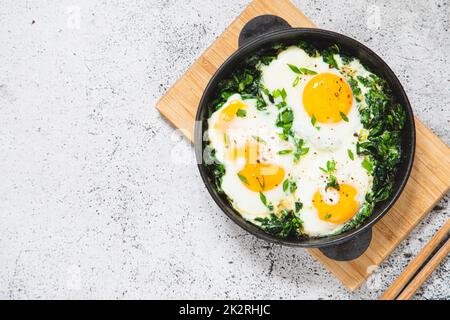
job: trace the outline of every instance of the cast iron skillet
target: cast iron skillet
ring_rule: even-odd
[[[319,248],[329,258],[341,261],[353,260],[361,255],[368,247],[371,241],[371,227],[384,216],[397,200],[404,188],[409,177],[413,163],[415,150],[415,128],[414,119],[410,104],[403,88],[396,76],[386,63],[372,51],[357,41],[343,35],[329,31],[317,29],[292,28],[281,18],[269,15],[255,18],[246,25],[241,33],[239,40],[239,48],[218,70],[208,84],[201,99],[196,117],[195,138],[195,149],[199,171],[210,194],[221,209],[236,223],[250,233],[269,242],[285,245],[307,248]],[[278,43],[291,44],[298,43],[299,40],[304,40],[312,44],[319,49],[328,47],[334,44],[338,44],[344,54],[357,58],[372,71],[387,81],[395,100],[405,108],[406,114],[406,122],[402,134],[402,155],[401,160],[394,183],[393,192],[390,198],[377,204],[372,214],[362,226],[339,235],[322,238],[304,239],[282,239],[269,235],[251,223],[243,219],[231,206],[225,196],[218,193],[216,189],[212,178],[203,162],[203,144],[202,137],[207,127],[208,109],[209,102],[215,98],[217,85],[221,80],[227,78],[244,61],[246,57]]]

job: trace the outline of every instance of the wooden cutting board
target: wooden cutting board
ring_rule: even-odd
[[[330,270],[348,289],[353,290],[359,287],[376,267],[382,263],[387,257],[449,190],[450,186],[450,149],[416,118],[417,140],[417,146],[415,163],[408,183],[403,193],[392,209],[373,227],[373,238],[369,249],[358,259],[348,262],[338,262],[328,259],[317,248],[308,251]],[[237,49],[239,33],[245,24],[254,17],[266,14],[271,14],[283,17],[292,27],[306,27],[315,28],[316,26],[288,0],[254,0],[229,27],[204,53],[157,103],[157,108],[173,125],[182,130],[187,137],[192,141],[194,136],[194,125],[197,108],[205,87],[215,72],[228,57]]]

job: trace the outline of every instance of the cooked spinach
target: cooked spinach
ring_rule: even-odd
[[[352,62],[353,58],[346,55],[342,53],[340,53],[340,56],[342,61],[344,65],[348,65]]]
[[[373,198],[371,193],[368,193],[365,198],[365,202],[364,203],[356,215],[351,221],[344,225],[344,227],[338,233],[342,233],[355,228],[359,226],[372,214],[374,207],[374,203]]]
[[[297,216],[293,210],[281,210],[281,212],[277,215],[273,213],[270,214],[270,217],[266,218],[256,218],[255,221],[259,222],[262,229],[266,232],[272,235],[282,238],[286,238],[290,237],[299,238],[303,236],[301,229],[302,223],[301,219]]]
[[[275,59],[280,51],[286,49],[286,46],[282,44],[277,44],[263,54],[259,53],[253,55],[247,58],[240,67],[227,78],[219,82],[217,89],[217,96],[212,101],[209,108],[211,114],[222,106],[232,94],[238,93],[247,99],[257,99],[257,109],[261,111],[266,109],[267,105],[262,96],[262,91],[260,87],[261,72],[257,67],[260,63],[267,65]]]
[[[297,47],[298,47],[306,52],[309,56],[313,57],[317,57],[319,55],[319,51],[312,45],[309,43],[305,41],[299,41],[297,45]]]
[[[401,151],[401,131],[404,125],[406,116],[404,109],[399,104],[395,104],[384,80],[373,74],[366,78],[362,77],[357,77],[358,81],[364,86],[369,89],[365,96],[365,106],[360,108],[361,119],[364,127],[369,133],[366,141],[358,142],[357,147],[357,154],[366,156],[362,164],[365,169],[373,175],[373,183],[371,200],[375,203],[386,199],[392,194],[392,183],[398,165],[400,161]]]
[[[303,203],[299,201],[296,201],[295,204],[295,212],[298,213],[303,207]]]
[[[295,193],[295,192],[297,189],[297,184],[296,182],[291,180],[290,185],[290,191],[291,193]]]
[[[361,102],[361,90],[358,84],[358,81],[353,78],[354,77],[349,77],[348,79],[347,77],[347,82],[348,82],[351,88],[356,101],[359,102]]]
[[[216,150],[214,149],[209,148],[205,148],[205,161],[207,170],[210,172],[213,178],[213,181],[216,187],[219,192],[223,192],[221,185],[222,185],[222,179],[225,174],[225,169],[224,165],[217,160],[216,155]]]
[[[387,199],[391,196],[394,176],[400,161],[401,151],[401,131],[404,125],[406,117],[404,108],[400,105],[395,103],[385,81],[377,76],[372,74],[368,77],[356,77],[358,82],[369,90],[365,95],[365,106],[360,106],[359,110],[364,128],[369,132],[367,138],[357,144],[357,154],[365,156],[362,165],[373,177],[373,183],[372,190],[366,195],[364,204],[354,219],[347,223],[341,232],[344,232],[360,225],[370,216],[376,203]],[[355,84],[352,80],[349,85]],[[352,85],[353,92],[356,92]]]
[[[334,57],[335,54],[339,54],[340,50],[338,46],[336,45],[326,49],[321,52],[323,60],[326,63],[332,67],[339,70],[339,68],[337,62]]]

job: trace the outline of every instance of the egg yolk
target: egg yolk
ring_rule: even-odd
[[[238,146],[235,141],[231,141],[226,147],[226,151],[227,159],[236,162],[240,158],[244,158],[248,162],[253,164],[257,162],[259,155],[259,143],[252,143],[248,141],[244,146]]]
[[[341,184],[339,190],[335,190],[339,193],[339,199],[336,203],[331,205],[324,200],[322,195],[320,191],[318,190],[313,197],[313,206],[317,209],[319,217],[321,220],[329,222],[336,224],[341,224],[346,222],[352,218],[357,211],[359,206],[358,202],[354,199],[357,193],[354,187],[347,184]]]
[[[255,192],[263,192],[272,190],[281,184],[285,176],[285,172],[283,168],[279,166],[267,163],[263,163],[258,159],[259,153],[259,149],[258,144],[247,144],[244,150],[246,162],[243,169],[239,173],[240,180],[247,188]],[[238,156],[242,149],[236,148],[233,155]]]
[[[227,130],[230,124],[236,117],[237,111],[240,109],[246,109],[247,105],[244,103],[240,101],[236,100],[229,102],[231,103],[220,112],[219,117],[215,125],[215,129],[225,133]]]
[[[256,192],[260,192],[269,191],[277,187],[283,181],[285,174],[284,169],[278,166],[270,164],[260,163],[252,164],[246,163],[243,169],[238,173],[245,178],[244,185],[249,189]]]
[[[343,78],[331,73],[322,73],[312,78],[305,87],[303,94],[303,103],[305,110],[311,118],[314,116],[317,121],[321,123],[336,123],[343,120],[341,113],[347,115],[351,108],[353,101],[353,97],[351,88]]]

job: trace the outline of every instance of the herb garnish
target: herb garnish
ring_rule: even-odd
[[[290,64],[288,64],[289,68],[295,73],[299,75],[316,75],[317,73],[318,72],[305,68],[300,68],[294,65]]]
[[[364,169],[366,169],[369,174],[372,174],[373,172],[374,165],[372,161],[369,158],[365,158],[361,164]]]
[[[240,117],[246,117],[247,113],[247,111],[243,109],[238,109],[236,113],[237,116]]]
[[[346,122],[349,122],[349,120],[346,114],[341,111],[340,110],[340,115],[342,119]]]
[[[291,130],[293,122],[294,117],[293,112],[290,108],[284,108],[278,115],[276,123],[276,126],[282,128],[283,130],[283,134],[286,139],[283,140],[287,140],[287,136],[291,135]]]
[[[266,206],[267,206],[267,199],[265,195],[261,192],[259,193],[261,202]]]
[[[334,54],[338,54],[340,50],[338,46],[337,45],[333,45],[333,46],[323,51],[322,52],[323,61],[332,67],[339,70],[338,64],[337,63],[334,57]]]
[[[354,160],[354,156],[353,152],[349,149],[347,150],[349,158],[353,161]]]
[[[335,160],[330,160],[332,161],[327,161],[326,165],[326,169],[320,167],[320,171],[321,170],[325,173],[330,174],[334,173],[336,167],[336,163]]]
[[[286,192],[289,188],[290,193],[294,193],[297,189],[297,184],[294,180],[290,179],[286,179],[283,183],[283,191]]]
[[[334,175],[330,175],[328,178],[328,179],[327,183],[325,187],[325,191],[326,191],[330,188],[333,188],[337,190],[340,190],[340,187],[337,181],[337,179]]]
[[[240,180],[244,183],[248,185],[249,185],[249,183],[246,177],[239,173],[237,174]]]
[[[266,141],[261,138],[258,136],[252,136],[255,141],[258,141],[256,142],[266,144]]]
[[[294,137],[294,141],[296,148],[296,149],[294,153],[294,161],[297,162],[301,159],[300,158],[308,153],[310,149],[309,147],[304,147],[304,141],[305,140]]]
[[[278,155],[285,155],[290,154],[294,151],[287,149],[286,150],[282,150],[278,152]]]
[[[336,164],[335,160],[330,160],[332,161],[327,161],[326,168],[327,169],[320,167],[320,168],[324,173],[329,174],[325,190],[326,191],[330,188],[335,188],[333,189],[339,190],[340,188],[336,177],[332,174],[334,174],[336,168]]]
[[[303,207],[303,203],[299,202],[301,201],[296,201],[295,204],[295,212],[298,213]]]
[[[285,101],[287,96],[287,93],[285,89],[284,88],[282,89],[277,89],[273,91],[272,96],[276,99],[280,97],[281,97],[283,101]]]
[[[272,212],[274,208],[273,209],[273,205],[272,203],[268,203],[267,200],[266,196],[261,192],[259,192],[260,199],[263,204],[268,208],[270,212]]]

